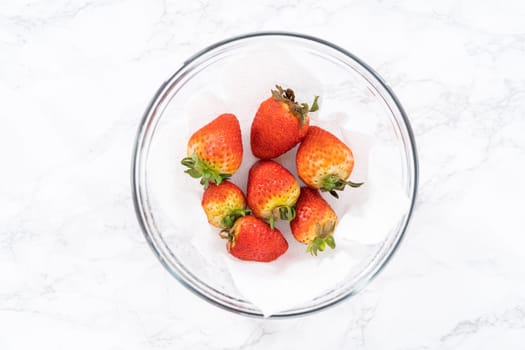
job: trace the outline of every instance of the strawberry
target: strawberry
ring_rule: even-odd
[[[294,206],[300,194],[300,187],[297,181],[291,173],[277,162],[270,160],[260,160],[253,165],[249,172],[247,190],[247,200],[249,206],[256,217],[269,220],[272,229],[277,215],[284,220],[292,220],[295,216],[295,211]]]
[[[317,102],[319,96],[316,96],[310,109],[306,103],[299,104],[295,100],[295,95],[292,89],[283,90],[280,86],[276,85],[276,90],[271,90],[273,96],[262,102],[251,125],[251,145],[252,153],[257,157],[263,159],[269,159],[277,157],[285,153],[299,143],[305,135],[309,126],[309,118],[307,113],[315,111],[319,108]]]
[[[185,172],[195,178],[201,178],[200,182],[206,189],[211,181],[211,183],[219,184],[224,180],[232,176],[238,169],[241,163],[243,152],[240,125],[236,117],[232,114],[222,114],[206,125],[195,132],[191,137],[187,146],[187,157],[182,159],[181,163],[188,168]]]
[[[212,225],[221,228],[231,228],[235,220],[239,217],[250,213],[250,211],[246,209],[246,199],[241,189],[230,181],[223,181],[220,185],[212,184],[206,189],[203,195],[201,204],[207,216],[208,222]]]
[[[308,244],[307,251],[313,255],[317,255],[317,251],[324,251],[326,244],[333,249],[335,248],[335,242],[333,237],[333,233],[337,222],[337,216],[335,212],[325,200],[321,196],[317,190],[306,187],[302,187],[300,196],[296,205],[296,217],[290,224],[292,232],[296,240],[303,243]]]
[[[251,215],[247,215],[236,220],[232,228],[228,231],[221,231],[221,237],[228,239],[227,245],[227,249],[230,254],[242,260],[265,262],[273,261],[286,252],[288,248],[288,244],[281,232],[277,229],[273,229],[265,222]]]
[[[336,190],[340,191],[344,190],[345,186],[358,187],[363,183],[357,183],[347,180],[352,172],[354,164],[354,159],[352,151],[344,143],[331,133],[317,126],[312,126],[297,150],[296,161],[297,172],[302,181],[310,187],[316,189],[327,191],[335,197],[338,198]]]

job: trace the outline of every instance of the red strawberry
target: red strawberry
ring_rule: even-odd
[[[188,143],[187,150],[187,157],[182,159],[181,163],[188,168],[185,172],[195,178],[201,178],[201,183],[207,188],[210,182],[220,184],[223,180],[228,178],[236,172],[241,164],[243,152],[240,126],[236,117],[232,114],[222,114],[208,124],[195,132],[191,137]]]
[[[228,181],[223,181],[220,185],[212,184],[206,189],[203,195],[201,204],[207,216],[208,222],[212,225],[221,228],[231,228],[235,220],[239,217],[247,214],[251,211],[246,210],[246,199],[241,189],[234,184]]]
[[[298,149],[296,157],[296,164],[298,175],[305,184],[312,188],[330,192],[334,197],[338,198],[336,190],[343,191],[346,185],[353,187],[359,187],[363,183],[356,183],[347,180],[352,172],[354,164],[354,158],[351,149],[335,136],[329,132],[317,126],[312,126],[305,137]]]
[[[242,260],[265,262],[273,261],[286,252],[288,248],[288,244],[281,232],[277,229],[271,229],[269,225],[263,221],[253,216],[249,215],[241,217],[235,221],[232,229],[228,232],[222,231],[222,237],[228,239],[227,248],[230,254]]]
[[[291,173],[277,162],[270,160],[260,160],[253,165],[249,172],[247,191],[247,200],[249,206],[256,217],[269,220],[270,225],[273,229],[276,216],[284,220],[292,220],[295,216],[295,211],[294,206],[300,194],[300,187],[297,181]]]
[[[315,111],[319,108],[317,102],[319,96],[316,96],[310,109],[306,103],[300,104],[295,101],[295,96],[292,89],[283,90],[280,86],[276,85],[276,90],[272,90],[272,97],[262,102],[256,114],[251,127],[251,145],[252,153],[257,157],[263,159],[269,159],[277,157],[285,153],[299,143],[305,135],[309,126],[309,118],[307,113]]]
[[[333,237],[333,233],[337,222],[337,216],[335,212],[325,200],[321,196],[318,191],[307,187],[302,187],[300,196],[296,205],[296,217],[290,224],[292,232],[296,240],[303,243],[308,244],[307,252],[309,252],[313,255],[317,255],[317,251],[324,251],[326,245],[335,249],[335,242]]]

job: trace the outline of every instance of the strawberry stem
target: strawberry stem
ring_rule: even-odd
[[[296,215],[296,211],[294,207],[292,206],[280,206],[282,207],[278,207],[279,211],[279,215],[282,220],[285,220],[290,221],[294,219]]]
[[[272,230],[274,229],[275,225],[275,220],[279,218],[283,220],[285,220],[290,221],[294,219],[296,215],[296,211],[294,206],[278,206],[273,209],[270,217],[269,218],[268,222]]]
[[[201,178],[200,182],[206,190],[210,183],[221,184],[225,180],[229,179],[233,174],[225,174],[219,173],[209,167],[206,163],[202,161],[194,154],[190,157],[186,157],[181,160],[181,164],[189,168],[184,172],[195,178]]]
[[[314,256],[317,256],[318,251],[324,251],[327,245],[332,249],[335,249],[336,245],[333,235],[335,228],[337,222],[330,221],[321,226],[321,224],[317,223],[317,230],[316,228],[317,233],[316,237],[310,242],[306,250],[309,253]]]
[[[328,192],[336,198],[340,198],[336,191],[344,191],[345,187],[348,186],[353,188],[357,188],[364,184],[364,182],[358,183],[353,182],[349,180],[344,180],[334,175],[330,175],[325,178],[321,187],[321,191]]]
[[[234,209],[236,210],[232,210],[229,214],[224,217],[223,218],[221,222],[221,227],[224,228],[228,229],[232,227],[236,220],[240,217],[245,216],[251,213],[251,210],[247,209]]]
[[[219,232],[219,237],[223,239],[231,240],[232,238],[232,234],[229,229],[224,229]]]
[[[301,127],[305,124],[308,112],[314,112],[319,109],[318,100],[319,96],[315,96],[311,109],[307,103],[299,103],[295,101],[295,94],[293,90],[289,88],[285,89],[278,85],[276,85],[276,90],[271,90],[272,96],[275,100],[283,102],[287,104],[291,112],[299,119]]]

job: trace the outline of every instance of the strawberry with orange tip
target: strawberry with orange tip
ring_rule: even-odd
[[[354,157],[351,149],[333,134],[317,126],[311,126],[307,134],[298,149],[296,156],[296,166],[298,175],[305,184],[314,189],[318,189],[328,192],[335,197],[339,198],[337,191],[343,191],[347,185],[354,188],[360,186],[364,183],[356,183],[348,180],[353,169],[354,165]]]
[[[191,137],[187,146],[187,156],[181,160],[181,163],[188,168],[185,172],[194,178],[201,178],[200,183],[206,188],[212,183],[219,184],[233,175],[239,169],[242,159],[243,151],[240,126],[237,118],[232,114],[222,114],[209,123],[198,130]]]
[[[203,195],[201,204],[206,214],[209,223],[214,226],[220,228],[231,228],[237,218],[244,216],[250,213],[250,210],[246,208],[247,205],[245,197],[241,189],[230,181],[223,181],[220,185],[212,184],[206,189]]]
[[[327,245],[334,250],[335,242],[333,235],[338,219],[336,213],[330,206],[321,196],[317,190],[306,187],[302,187],[300,196],[296,205],[296,215],[295,219],[291,221],[290,226],[295,239],[300,242],[308,245],[307,251],[313,255],[317,255],[318,251],[324,251]]]

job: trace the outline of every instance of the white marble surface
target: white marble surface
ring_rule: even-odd
[[[173,1],[5,0],[0,3],[0,181],[0,349],[347,349],[524,349],[525,340],[525,6],[522,1],[293,1]],[[290,30],[322,37],[350,50],[376,68],[394,88],[410,116],[419,147],[421,180],[417,209],[403,245],[384,272],[364,292],[349,301],[312,316],[287,320],[256,320],[228,313],[206,303],[173,280],[158,262],[146,244],[135,219],[131,201],[129,175],[133,140],[142,112],[156,88],[192,53],[224,37],[261,30]]]

